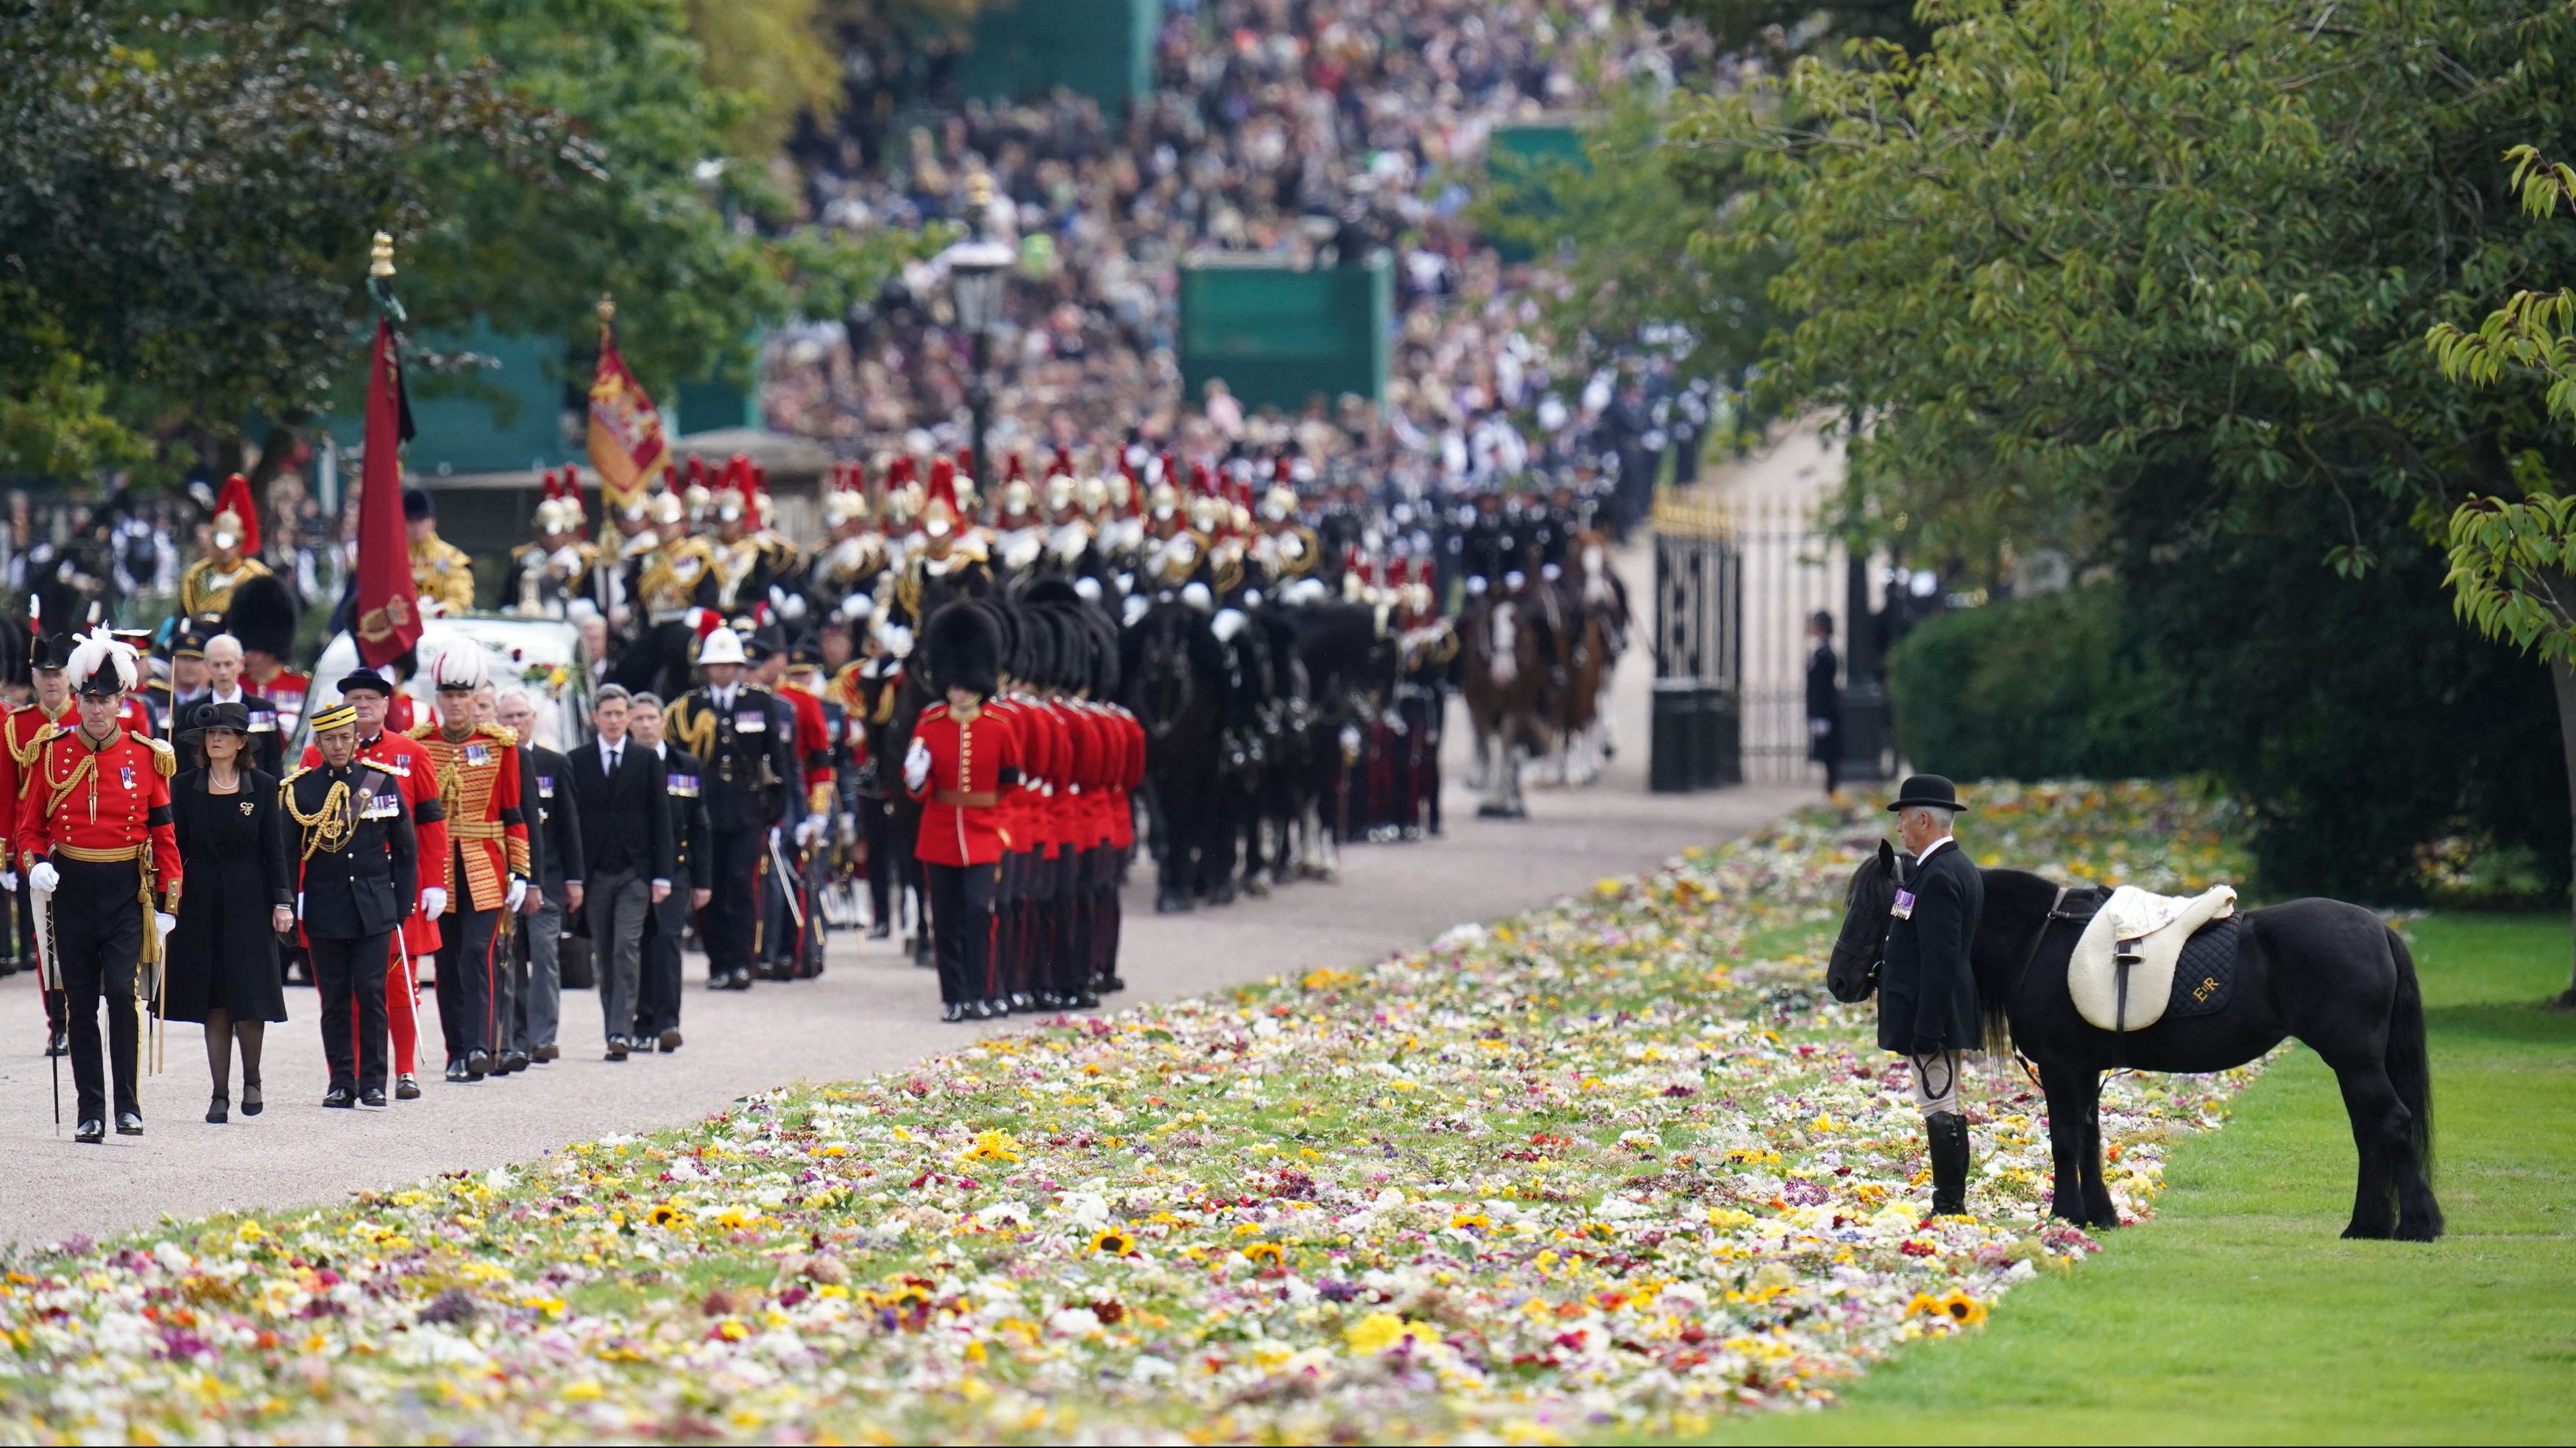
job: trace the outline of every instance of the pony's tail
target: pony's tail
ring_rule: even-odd
[[[2004,1000],[1998,995],[1990,995],[1980,992],[1979,1007],[1981,1022],[1981,1050],[1998,1058],[2011,1055],[2014,1049],[2008,1014]]]
[[[2406,941],[2392,928],[2386,934],[2396,969],[2396,991],[2384,1064],[2396,1094],[2409,1113],[2412,1144],[2428,1185],[2432,1181],[2434,1154],[2433,1112],[2424,1010],[2416,968]],[[2441,1230],[2437,1218],[2433,1230]]]

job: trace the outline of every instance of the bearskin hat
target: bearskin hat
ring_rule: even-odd
[[[960,688],[987,698],[997,690],[1003,647],[1002,631],[992,613],[972,600],[959,600],[940,607],[925,624],[922,642],[937,689]]]
[[[298,602],[286,584],[274,575],[261,574],[244,580],[232,593],[221,630],[237,638],[245,649],[263,652],[282,661],[293,655],[299,614]]]

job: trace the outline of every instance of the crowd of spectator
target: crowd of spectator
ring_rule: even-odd
[[[1116,441],[1203,452],[1294,443],[1311,457],[1360,461],[1407,492],[1454,491],[1525,472],[1632,471],[1678,384],[1642,359],[1633,373],[1563,376],[1538,338],[1537,270],[1505,264],[1466,221],[1467,184],[1495,126],[1575,115],[1609,86],[1669,84],[1677,66],[1713,64],[1705,34],[1659,27],[1614,0],[1210,0],[1170,6],[1155,48],[1153,89],[1116,118],[1070,91],[1013,106],[970,102],[935,123],[870,134],[865,116],[837,139],[837,154],[795,177],[812,221],[851,230],[976,220],[1019,252],[989,355],[991,446],[998,452]],[[1353,397],[1319,398],[1295,413],[1245,409],[1220,383],[1184,397],[1177,355],[1178,270],[1186,257],[1245,252],[1300,265],[1353,264],[1383,253],[1395,273],[1391,376],[1382,410]],[[959,446],[966,430],[974,360],[948,309],[937,260],[916,263],[864,308],[779,334],[765,360],[764,406],[771,427],[821,438],[849,458]],[[968,215],[969,176],[989,174],[995,199],[982,219]]]

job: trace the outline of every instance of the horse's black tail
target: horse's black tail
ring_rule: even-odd
[[[2415,965],[2405,940],[2392,928],[2386,933],[2396,968],[2396,994],[2391,1016],[2385,1068],[2393,1087],[2409,1114],[2412,1144],[2428,1184],[2432,1179],[2434,1134],[2428,1052],[2424,1009]]]

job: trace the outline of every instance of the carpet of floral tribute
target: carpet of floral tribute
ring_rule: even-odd
[[[321,1209],[172,1222],[121,1241],[0,1254],[0,1438],[74,1441],[492,1439],[1540,1439],[1698,1431],[1713,1413],[1830,1402],[1837,1384],[1901,1342],[1973,1329],[2014,1282],[2075,1267],[2094,1242],[2043,1217],[2048,1158],[2036,1092],[2007,1059],[1976,1077],[1974,1217],[1925,1221],[1919,1126],[1892,1060],[1869,1047],[1868,1013],[1825,998],[1819,972],[1849,867],[1886,819],[1866,805],[1819,812],[1504,924],[1466,927],[1368,970],[1321,969],[1228,994],[1015,1032],[869,1082],[768,1091],[688,1129],[587,1142],[513,1169],[442,1177]],[[2224,802],[2168,785],[1987,786],[1962,838],[1980,860],[2175,889],[2242,875]],[[2216,1125],[2241,1073],[2116,1079],[2103,1107],[2115,1197],[2141,1215],[2155,1197],[2168,1141]]]

